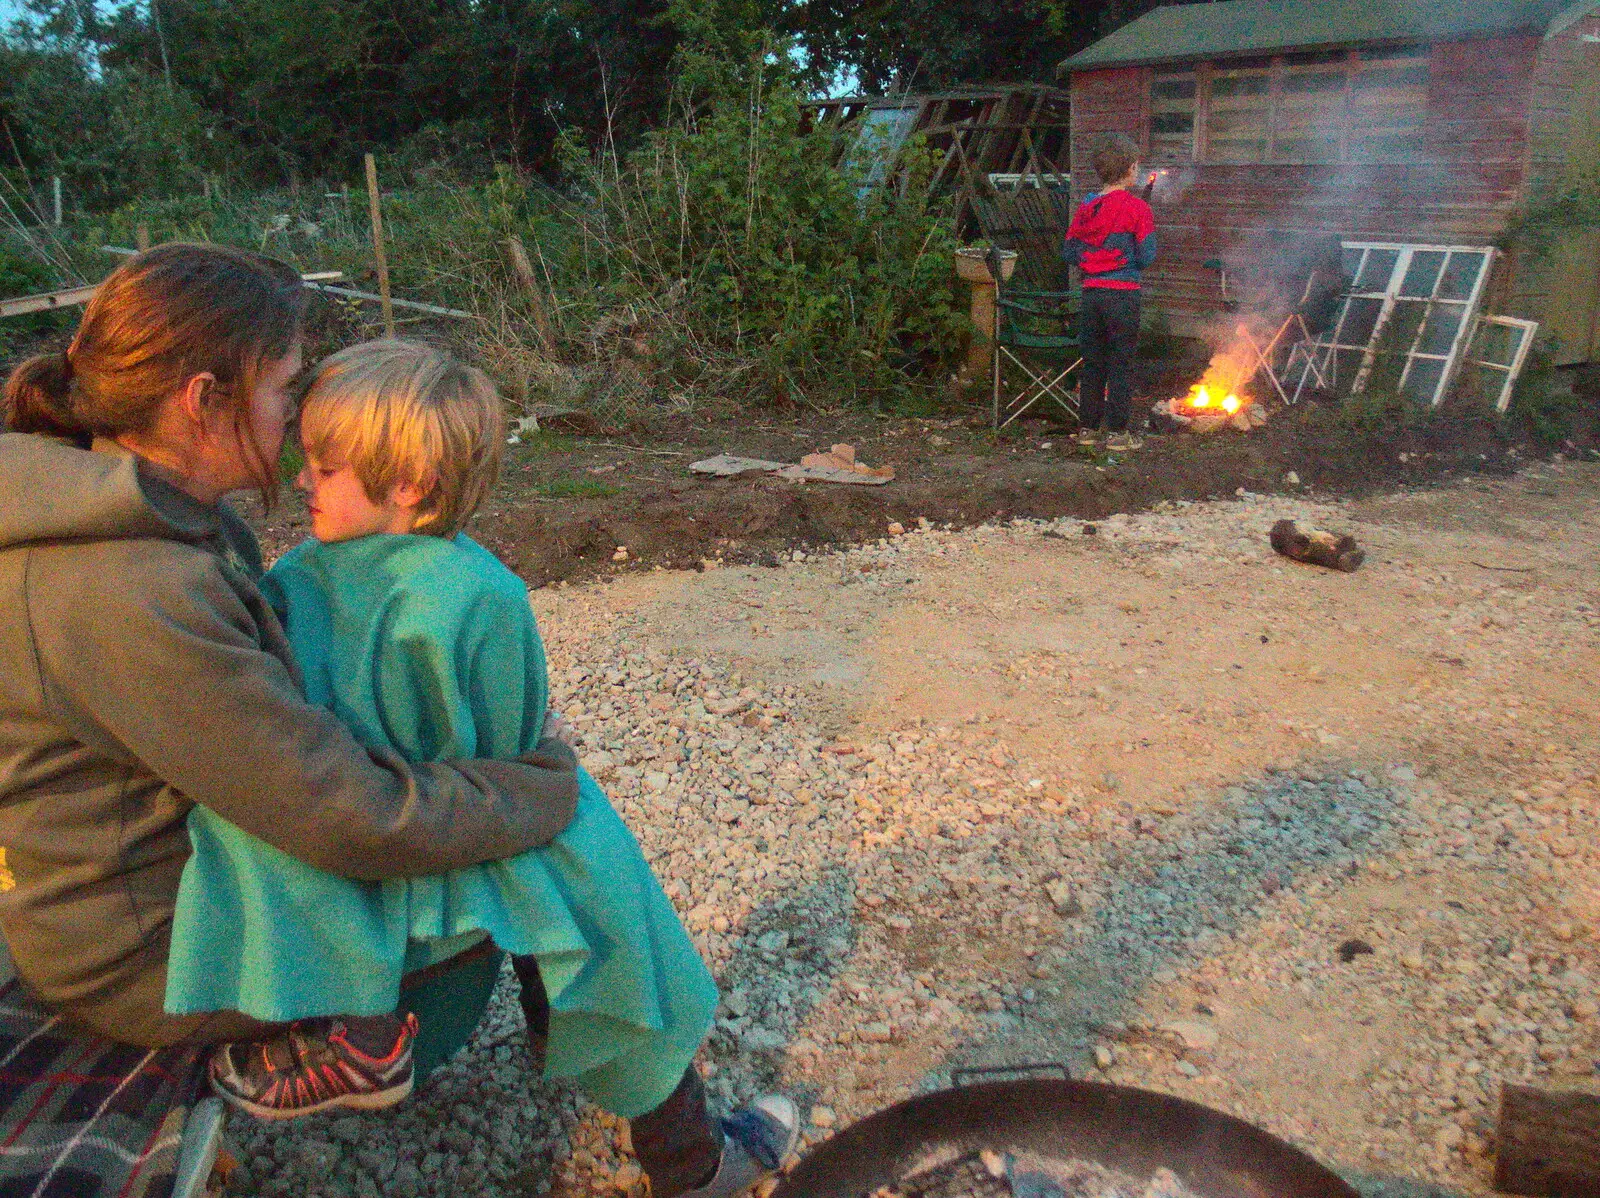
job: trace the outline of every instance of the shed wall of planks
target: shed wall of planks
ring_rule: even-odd
[[[1174,161],[1170,136],[1158,135],[1168,176],[1155,194],[1160,256],[1147,277],[1147,295],[1183,329],[1216,314],[1221,306],[1217,273],[1203,263],[1249,252],[1275,235],[1284,243],[1332,233],[1348,238],[1446,244],[1498,243],[1522,207],[1537,163],[1563,161],[1570,151],[1549,128],[1562,129],[1588,60],[1555,39],[1518,35],[1435,44],[1430,50],[1421,153],[1374,162],[1225,164]],[[1152,67],[1128,67],[1076,73],[1071,80],[1072,192],[1077,202],[1096,187],[1090,159],[1100,135],[1124,132],[1149,151]],[[1513,283],[1521,264],[1509,260],[1490,283],[1489,304],[1496,310],[1542,320],[1548,289]],[[1173,64],[1159,69],[1166,76],[1195,65],[1203,94],[1208,64]],[[1204,112],[1197,113],[1197,139],[1204,139]]]

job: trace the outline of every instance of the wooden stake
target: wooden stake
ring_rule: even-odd
[[[141,222],[136,228],[135,233],[136,247],[141,252],[148,250],[151,246],[151,239],[148,226]]]
[[[1503,1085],[1497,1132],[1495,1188],[1504,1192],[1548,1198],[1587,1198],[1600,1192],[1600,1096],[1576,1091],[1543,1091],[1510,1083]]]
[[[53,216],[55,226],[60,227],[63,223],[62,185],[60,177],[55,175],[52,180]]]
[[[544,350],[548,353],[553,349],[554,339],[540,284],[533,269],[524,244],[519,236],[510,236],[507,241],[506,246],[513,272],[528,298],[532,316]]]
[[[379,291],[387,338],[395,337],[395,328],[388,270],[385,253],[378,183],[375,158],[371,152],[365,155],[365,169],[369,200],[369,207],[376,264],[379,281]]]

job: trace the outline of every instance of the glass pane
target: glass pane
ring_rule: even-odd
[[[1382,301],[1378,299],[1352,298],[1349,302],[1344,322],[1338,331],[1338,344],[1364,349],[1367,345],[1382,309]]]
[[[1479,253],[1452,253],[1437,292],[1439,298],[1469,299],[1486,259],[1486,255]]]
[[[1526,333],[1521,327],[1501,325],[1485,321],[1479,324],[1468,356],[1509,371]]]
[[[1286,55],[1283,60],[1285,65],[1291,68],[1304,65],[1346,63],[1348,56],[1344,50],[1306,52]]]
[[[1290,70],[1285,73],[1282,83],[1283,93],[1287,96],[1310,94],[1343,93],[1346,75],[1342,70],[1328,70],[1300,71]]]
[[[1365,65],[1354,74],[1353,81],[1355,87],[1362,91],[1426,88],[1428,81],[1428,67],[1426,62],[1407,65],[1374,67]]]
[[[1343,248],[1341,262],[1343,273],[1352,280],[1356,278],[1363,262],[1366,251],[1358,248]]]
[[[1196,82],[1194,77],[1183,79],[1155,80],[1152,84],[1152,97],[1156,99],[1179,100],[1192,100],[1196,94]]]
[[[1444,251],[1418,251],[1414,253],[1399,292],[1403,296],[1432,296],[1435,283],[1447,257]]]
[[[1242,75],[1229,75],[1219,74],[1213,78],[1211,88],[1212,98],[1224,98],[1264,96],[1270,91],[1270,76],[1265,73]]]
[[[1374,363],[1366,385],[1367,390],[1391,392],[1398,388],[1406,366],[1407,357],[1425,316],[1427,306],[1421,302],[1397,302],[1376,342]]]
[[[1335,376],[1332,380],[1334,392],[1342,397],[1351,394],[1351,388],[1360,370],[1364,356],[1364,351],[1357,349],[1344,349],[1336,352],[1331,365]]]
[[[1411,370],[1403,388],[1403,393],[1421,403],[1431,404],[1444,370],[1446,363],[1438,360],[1414,359]]]
[[[1152,114],[1150,129],[1153,134],[1191,133],[1194,126],[1194,117],[1192,113],[1182,113],[1170,112]]]
[[[1421,340],[1416,348],[1419,353],[1448,355],[1454,343],[1466,310],[1464,305],[1452,304],[1434,304]]]
[[[1216,163],[1254,163],[1264,161],[1266,152],[1266,142],[1264,138],[1248,139],[1226,139],[1212,137],[1209,141],[1210,149],[1209,158]]]
[[[1323,137],[1313,136],[1284,136],[1280,134],[1274,141],[1276,159],[1288,162],[1303,163],[1333,163],[1339,160],[1339,142],[1336,135]]]
[[[1422,133],[1418,131],[1413,133],[1352,138],[1350,145],[1350,157],[1355,161],[1378,160],[1413,157],[1425,149]]]
[[[1264,109],[1239,109],[1235,110],[1213,111],[1209,125],[1210,132],[1218,136],[1229,137],[1259,135],[1264,135],[1266,124],[1266,113]]]
[[[1186,162],[1192,160],[1193,146],[1192,134],[1169,137],[1153,137],[1151,141],[1150,161],[1157,164]]]
[[[1398,250],[1370,250],[1368,254],[1366,263],[1355,285],[1355,290],[1386,292],[1398,258]]]

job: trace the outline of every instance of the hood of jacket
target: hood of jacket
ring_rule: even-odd
[[[1108,237],[1116,233],[1132,233],[1137,237],[1141,232],[1143,202],[1125,189],[1116,189],[1085,200],[1076,213],[1066,236],[1079,240],[1092,247],[1102,246]]]
[[[41,434],[0,433],[0,550],[31,542],[86,539],[158,538],[199,544],[215,539],[224,531],[221,509],[206,505],[150,473],[132,453],[113,442],[98,439],[90,451]]]

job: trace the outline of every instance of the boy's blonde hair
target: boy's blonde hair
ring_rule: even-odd
[[[478,507],[497,474],[504,437],[504,416],[498,392],[485,374],[419,342],[392,339],[363,343],[333,354],[320,365],[302,404],[301,433],[308,455],[333,466],[350,465],[372,503],[385,503],[397,484],[432,485],[420,507],[414,532],[449,538],[457,533]]]

